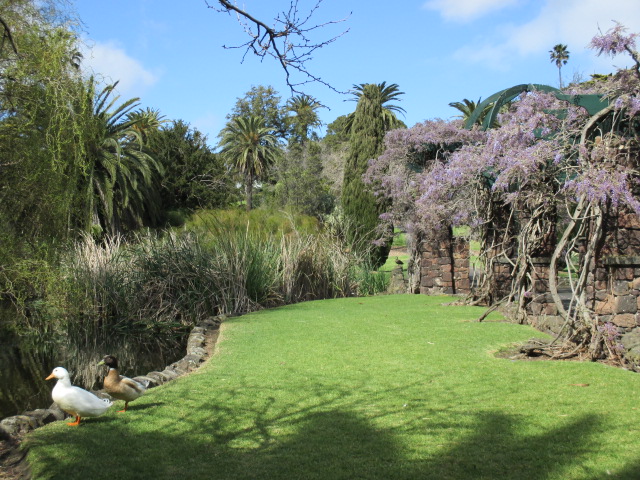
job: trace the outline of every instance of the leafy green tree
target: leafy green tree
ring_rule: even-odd
[[[329,183],[322,177],[321,148],[317,141],[317,134],[312,130],[322,125],[317,110],[323,106],[313,98],[307,95],[297,95],[289,99],[286,105],[287,112],[294,114],[288,117],[289,131],[288,145],[283,155],[279,156],[277,161],[272,170],[272,180],[275,184],[270,199],[272,206],[281,209],[287,209],[313,216],[321,216],[329,212],[333,207],[334,199],[329,190]]]
[[[322,148],[319,142],[309,141],[303,145],[293,144],[289,146],[283,155],[279,156],[274,168],[273,177],[276,183],[273,189],[273,197],[272,202],[276,208],[290,210],[312,216],[320,217],[331,212],[335,203],[335,197],[331,192],[331,186],[329,182],[323,175],[322,157],[321,156]]]
[[[262,117],[249,116],[233,118],[221,132],[219,145],[221,149],[221,153],[231,167],[242,175],[245,188],[246,204],[246,209],[251,211],[253,204],[253,192],[254,182],[265,178],[268,167],[274,163],[279,153],[279,149],[276,137],[271,133],[272,129],[266,125]]]
[[[569,57],[570,52],[567,49],[567,45],[557,44],[549,51],[551,63],[555,63],[558,69],[559,73],[559,88],[563,89],[561,71],[562,66],[567,64]]]
[[[77,183],[84,169],[85,153],[83,144],[77,140],[81,132],[80,123],[72,106],[83,93],[83,84],[74,60],[77,50],[77,38],[70,28],[73,24],[68,17],[55,9],[55,2],[36,2],[24,0],[0,0],[0,14],[3,20],[4,40],[0,51],[0,186],[0,248],[32,248],[41,241],[47,242],[67,239],[75,225],[75,212],[80,208],[81,202],[77,195]]]
[[[254,116],[263,118],[266,127],[271,129],[272,134],[278,138],[285,138],[288,133],[287,111],[281,104],[281,98],[276,90],[270,86],[253,86],[249,92],[247,92],[243,98],[238,98],[231,113],[226,116],[229,124],[237,118]]]
[[[325,135],[320,142],[321,152],[322,175],[329,183],[331,193],[337,198],[341,198],[342,187],[344,175],[344,167],[349,148],[349,136],[345,131],[345,126],[347,122],[347,116],[343,115],[327,125],[327,129]]]
[[[363,183],[362,176],[367,170],[369,160],[377,158],[382,153],[384,136],[388,130],[405,125],[396,117],[395,112],[403,112],[402,108],[389,102],[396,101],[401,94],[396,84],[388,85],[384,82],[380,84],[362,84],[354,87],[354,94],[357,100],[356,110],[348,118],[346,129],[350,136],[350,147],[345,166],[342,195],[342,205],[345,216],[350,220],[352,226],[350,234],[353,244],[369,247],[380,234],[377,230],[380,224],[379,216],[383,211],[370,187]],[[371,258],[373,264],[378,266],[385,262],[391,244],[387,243],[374,249]]]
[[[214,153],[208,145],[206,136],[182,120],[176,120],[149,135],[149,148],[158,161],[162,164],[165,172],[161,185],[162,211],[187,210],[191,211],[201,208],[221,208],[232,202],[235,189],[221,156]]]

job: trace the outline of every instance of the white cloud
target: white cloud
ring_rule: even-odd
[[[559,43],[567,44],[577,52],[586,48],[593,36],[597,34],[599,28],[603,33],[614,25],[613,20],[621,22],[632,31],[638,31],[640,27],[640,11],[637,0],[547,0],[538,17],[513,30],[511,37],[506,40],[522,54],[534,53],[547,49],[552,45]]]
[[[98,78],[103,78],[110,83],[119,81],[117,89],[119,93],[125,96],[132,96],[139,97],[148,88],[154,85],[158,81],[159,76],[145,68],[141,63],[127,54],[124,49],[113,42],[104,43],[96,42],[91,47],[87,47],[83,52],[83,69],[90,69]]]
[[[423,6],[424,8],[437,11],[444,19],[449,20],[463,22],[469,21],[485,15],[493,11],[499,10],[518,3],[518,0],[428,0]]]
[[[477,62],[481,62],[498,69],[507,67],[510,57],[519,58],[547,53],[557,43],[566,44],[572,58],[588,58],[589,65],[582,65],[590,69],[597,65],[613,64],[621,66],[627,65],[627,59],[617,58],[613,61],[598,59],[593,51],[588,49],[589,41],[600,31],[605,32],[614,26],[614,19],[629,28],[629,32],[640,32],[640,9],[636,0],[544,0],[537,16],[523,23],[517,23],[517,17],[513,19],[513,23],[509,25],[491,25],[493,36],[491,40],[484,39],[484,44],[477,43],[461,47],[455,54],[456,58]]]

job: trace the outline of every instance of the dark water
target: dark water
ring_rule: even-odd
[[[11,309],[0,306],[0,419],[39,408],[47,408],[52,404],[51,395],[55,380],[44,381],[56,365],[64,367],[70,372],[73,384],[90,389],[99,389],[102,385],[102,380],[106,373],[106,367],[96,365],[106,353],[118,357],[120,373],[127,376],[143,375],[154,370],[162,369],[185,355],[187,331],[171,337],[160,338],[156,335],[145,337],[140,335],[133,338],[111,336],[108,340],[96,343],[92,338],[91,345],[79,344],[77,340],[62,338],[43,339],[17,335],[11,330]]]

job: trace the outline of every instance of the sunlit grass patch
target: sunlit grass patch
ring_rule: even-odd
[[[553,480],[609,478],[632,479],[637,473],[640,414],[637,408],[640,380],[637,374],[592,363],[515,361],[495,357],[492,353],[505,345],[542,335],[531,328],[499,321],[477,323],[482,308],[444,305],[450,298],[413,295],[397,295],[305,302],[230,319],[224,323],[215,355],[195,373],[149,391],[124,414],[111,413],[73,428],[59,422],[33,432],[28,441],[35,478],[147,478],[392,479],[543,478]]]

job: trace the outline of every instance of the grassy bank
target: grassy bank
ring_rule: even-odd
[[[88,420],[76,429],[59,422],[35,431],[27,438],[34,478],[193,479],[512,479],[635,479],[640,465],[639,412],[640,375],[592,363],[520,361],[495,358],[491,353],[510,343],[541,335],[529,327],[499,322],[474,323],[481,308],[441,306],[447,298],[403,295],[313,301],[236,317],[224,323],[215,356],[195,373],[154,389],[131,405],[127,414],[116,414],[114,409],[103,417]]]

